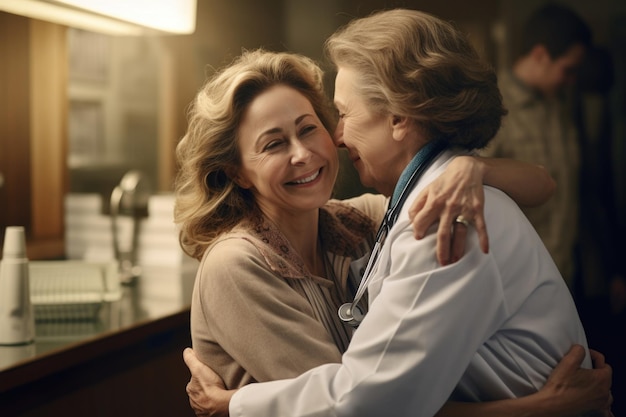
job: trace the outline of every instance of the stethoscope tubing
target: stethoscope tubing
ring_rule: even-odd
[[[345,303],[338,308],[338,315],[342,321],[354,327],[358,326],[365,316],[358,304],[365,292],[373,275],[373,272],[378,263],[380,258],[379,254],[388,234],[395,223],[406,200],[410,192],[418,180],[426,169],[445,148],[443,143],[435,144],[423,162],[418,165],[403,188],[396,202],[387,211],[377,232],[375,243],[356,293],[352,302]]]

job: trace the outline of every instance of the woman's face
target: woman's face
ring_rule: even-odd
[[[393,141],[392,117],[370,111],[366,103],[356,91],[355,86],[356,74],[352,69],[339,66],[335,82],[335,89],[334,102],[339,114],[339,121],[334,136],[337,146],[345,147],[355,167],[359,174],[361,183],[366,186],[375,188],[383,194],[390,195],[393,191],[398,177],[392,168],[398,165],[398,157],[396,147],[392,146]]]
[[[316,114],[309,100],[295,89],[284,85],[278,85],[270,88],[259,95],[251,102],[245,112],[238,130],[241,167],[236,177],[238,185],[251,190],[259,207],[268,216],[278,216],[319,208],[327,202],[331,195],[339,166],[337,151],[330,135]]]

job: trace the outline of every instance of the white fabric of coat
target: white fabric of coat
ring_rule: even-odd
[[[317,367],[294,379],[247,385],[234,394],[230,404],[230,416],[292,416],[433,416],[449,398],[478,401],[524,396],[542,387],[552,369],[574,342],[587,347],[585,334],[569,291],[538,235],[513,201],[499,190],[485,186],[485,214],[491,249],[487,255],[481,251],[475,230],[470,228],[465,255],[453,265],[441,266],[435,261],[436,227],[422,240],[415,240],[408,216],[409,203],[404,206],[382,249],[378,265],[368,287],[370,310],[354,336],[340,364],[330,364]],[[430,167],[409,195],[407,201],[412,201],[423,188],[441,173],[456,153],[446,150]],[[591,367],[589,355],[582,366]]]

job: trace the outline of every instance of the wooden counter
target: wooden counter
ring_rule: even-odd
[[[182,350],[190,344],[189,319],[189,302],[193,277],[182,277],[180,273],[164,271],[160,278],[142,277],[135,286],[124,288],[121,300],[105,304],[98,320],[79,322],[38,322],[36,326],[36,342],[30,345],[18,347],[0,347],[0,416],[189,416],[194,415],[189,405],[185,389],[189,373],[182,359]]]

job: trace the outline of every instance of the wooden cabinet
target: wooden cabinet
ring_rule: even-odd
[[[27,231],[28,256],[32,259],[58,258],[64,255],[63,199],[67,189],[66,155],[67,151],[67,58],[66,27],[0,12],[0,56],[2,60],[0,67],[0,170],[3,180],[0,186],[0,242],[3,238],[4,227],[12,225],[22,225]]]

